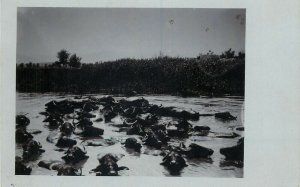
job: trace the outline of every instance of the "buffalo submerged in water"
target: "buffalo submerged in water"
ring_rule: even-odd
[[[55,145],[62,148],[68,148],[62,157],[65,162],[55,161],[40,161],[38,166],[48,169],[57,171],[59,175],[73,175],[77,176],[83,173],[72,166],[72,165],[89,158],[85,147],[81,148],[77,146],[78,141],[72,138],[70,138],[73,134],[83,138],[88,138],[101,137],[105,134],[104,129],[94,126],[94,123],[89,119],[97,116],[90,112],[100,111],[104,119],[104,123],[119,128],[119,132],[125,131],[128,136],[139,136],[144,146],[135,138],[131,137],[127,138],[122,144],[127,148],[132,149],[137,152],[141,152],[141,148],[145,149],[152,148],[160,150],[168,150],[161,163],[169,171],[171,175],[178,175],[186,167],[188,167],[187,160],[191,159],[208,158],[215,152],[212,149],[201,146],[195,143],[191,143],[187,148],[183,143],[178,147],[168,148],[171,141],[175,139],[187,139],[191,136],[208,136],[212,132],[210,126],[205,126],[193,125],[192,121],[198,121],[201,116],[207,116],[196,112],[189,112],[185,110],[179,110],[173,107],[167,107],[150,104],[146,99],[142,98],[134,100],[128,100],[122,99],[117,101],[111,96],[99,98],[91,97],[75,101],[66,99],[61,101],[51,101],[46,104],[46,112],[40,112],[46,117],[44,121],[50,127],[60,131],[60,135]],[[17,142],[25,143],[23,146],[24,152],[23,157],[27,159],[31,157],[35,154],[40,154],[44,151],[40,143],[34,140],[32,135],[26,131],[25,127],[31,122],[25,115],[19,115],[15,118],[19,127],[16,131],[16,138]],[[125,167],[119,167],[117,163],[121,158],[112,154],[107,154],[98,159],[100,164],[91,171],[100,176],[119,176],[118,171],[129,168]],[[243,160],[243,139],[235,146],[221,149],[220,153],[225,156],[225,160]],[[225,121],[237,119],[228,112],[215,113],[215,118]],[[18,171],[24,170],[23,173],[30,173],[27,166],[18,161]],[[115,124],[111,121],[117,116],[121,116],[123,124]],[[91,140],[85,145],[92,146],[100,146],[105,145],[102,143],[96,144]],[[173,119],[170,123],[161,123],[160,120],[164,117]],[[102,117],[93,122],[102,121]],[[207,115],[208,118],[213,115]],[[234,136],[227,138],[236,138]],[[219,138],[224,138],[220,135]]]
[[[96,168],[90,171],[96,173],[96,176],[119,176],[118,171],[125,169],[129,169],[128,168],[123,166],[121,167],[118,166],[117,162],[118,162],[120,158],[118,156],[111,154],[107,154],[100,158],[98,158],[99,164]],[[121,157],[124,155],[120,155]]]
[[[78,176],[82,175],[82,171],[81,169],[77,169],[74,167],[66,164],[60,161],[49,161],[43,160],[38,163],[38,166],[49,170],[53,170],[57,171],[57,175],[60,176]]]

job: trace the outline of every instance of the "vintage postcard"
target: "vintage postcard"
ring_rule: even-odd
[[[161,1],[151,3],[114,1],[106,2],[89,1],[85,3],[66,2],[26,2],[18,1],[14,4],[5,1],[2,5],[2,33],[1,50],[4,55],[1,61],[1,69],[4,73],[1,80],[1,98],[3,102],[1,117],[2,136],[1,175],[4,186],[61,186],[102,185],[149,186],[195,186],[201,184],[217,186],[261,186],[268,183],[272,186],[299,186],[299,132],[299,116],[295,115],[299,108],[299,76],[300,66],[293,57],[283,64],[283,50],[270,54],[280,45],[271,37],[282,39],[282,44],[290,40],[270,28],[295,23],[297,19],[291,18],[284,23],[271,19],[274,14],[265,10],[281,10],[278,6],[266,1],[261,5],[251,6],[245,2],[198,3],[194,1],[186,4],[179,2],[173,4]],[[289,34],[293,36],[300,25],[298,21]],[[288,53],[299,50],[299,43],[295,42],[293,47]],[[300,13],[291,11],[295,15]]]

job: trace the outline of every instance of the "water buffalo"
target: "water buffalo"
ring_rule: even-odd
[[[45,120],[42,122],[47,122],[49,123],[49,127],[53,128],[57,128],[58,127],[62,124],[63,124],[63,120],[61,114],[59,114],[55,112],[56,113],[49,113]]]
[[[99,117],[101,118],[97,118],[94,122],[102,122],[103,120],[103,118]]]
[[[105,97],[103,97],[98,99],[98,102],[103,105],[112,105],[116,103],[115,99],[113,97],[109,96]]]
[[[33,136],[29,133],[25,130],[27,129],[19,128],[17,130],[16,128],[15,136],[16,142],[19,143],[23,143],[27,142],[33,138]]]
[[[83,128],[81,132],[74,132],[74,134],[83,136],[84,137],[97,137],[103,135],[104,131],[102,128],[98,128],[93,126],[87,126]]]
[[[240,131],[244,131],[244,127],[237,127],[236,130]]]
[[[186,163],[185,159],[181,156],[182,155],[176,152],[172,151],[166,155],[163,159],[163,162],[160,164],[166,167],[170,172],[171,175],[178,175],[181,170],[185,167],[188,166]]]
[[[121,113],[122,113],[123,116],[130,118],[134,118],[138,115],[142,113],[143,113],[142,109],[137,107],[131,106],[129,108],[123,109]]]
[[[188,149],[182,151],[182,153],[186,155],[188,159],[189,158],[191,159],[194,158],[208,158],[212,155],[214,151],[211,149],[198,145],[194,143],[191,143],[188,148]]]
[[[188,148],[183,144],[185,143],[180,143],[179,146],[169,146],[171,147],[171,151],[174,151],[179,153],[185,156],[190,159],[199,158],[210,158],[214,151],[211,149],[198,145],[199,144],[191,143]]]
[[[116,156],[111,154],[107,154],[105,155],[99,159],[99,164],[96,168],[91,170],[91,172],[95,172],[96,174],[96,176],[119,176],[118,171],[124,169],[129,169],[126,167],[120,167],[117,165],[117,161],[120,159]]]
[[[178,123],[174,123],[174,124],[176,128],[177,129],[175,129],[171,127],[167,128],[167,132],[170,137],[177,137],[181,138],[188,137],[189,135],[190,130],[192,126],[188,121],[184,120],[183,120]],[[170,122],[169,125],[167,126],[170,126]]]
[[[117,113],[113,111],[107,111],[109,112],[105,112],[104,115],[104,120],[106,123],[111,121],[111,119],[115,118],[117,115]]]
[[[120,105],[124,108],[135,107],[140,108],[147,107],[149,106],[149,102],[146,99],[142,98],[138,98],[140,99],[132,100],[133,101],[122,99],[119,101]]]
[[[72,123],[75,125],[77,126],[75,127],[78,127],[82,129],[86,128],[84,127],[92,126],[93,124],[93,122],[88,118],[85,117],[81,119],[76,123]]]
[[[225,159],[228,160],[232,160],[243,161],[244,159],[244,138],[241,138],[237,143],[237,145],[231,147],[223,148],[220,149],[220,153],[225,156]]]
[[[87,118],[93,118],[97,116],[95,115],[85,111],[79,111],[81,112],[77,112],[78,117],[76,118],[80,120],[80,119]]]
[[[24,127],[28,126],[30,122],[29,118],[28,118],[24,115],[17,115],[16,118],[16,123],[18,127]]]
[[[80,176],[82,175],[82,171],[80,167],[80,169],[77,169],[71,166],[65,165],[61,165],[61,166],[57,168],[58,173],[56,174],[59,176]]]
[[[107,105],[103,105],[105,106],[101,109],[100,110],[101,113],[105,113],[111,111],[113,111],[113,106],[108,104],[105,104]]]
[[[133,90],[129,91],[128,90],[125,94],[125,96],[130,97],[136,96],[137,94],[137,92]]]
[[[121,124],[112,124],[112,126],[122,128],[120,127],[124,127],[127,128],[125,127],[129,128],[133,125],[137,123],[137,120],[136,120],[132,122],[131,123],[132,119],[128,119],[124,120],[125,121]]]
[[[176,123],[177,130],[183,130],[187,132],[189,131],[192,126],[187,120],[184,120],[180,121],[177,125]]]
[[[207,136],[208,135],[210,131],[210,127],[206,126],[196,126],[195,125],[194,130],[196,133],[195,135],[195,133],[192,135]]]
[[[57,112],[63,114],[69,114],[74,112],[74,108],[71,103],[71,102],[67,101],[69,100],[58,101],[52,100],[54,101],[51,101],[45,104],[46,108],[46,111],[49,112]]]
[[[43,160],[39,162],[38,165],[40,167],[51,170],[56,170],[58,172],[57,175],[62,176],[81,176],[82,174],[82,173],[81,169],[77,169],[71,166],[67,165],[60,161],[49,161]]]
[[[72,134],[75,128],[71,123],[67,122],[63,123],[60,127],[60,132],[64,135],[68,135]]]
[[[132,125],[127,131],[127,135],[137,135],[144,136],[145,134],[145,132],[141,125],[138,123],[136,123]]]
[[[166,131],[167,129],[166,130],[166,125],[164,124],[160,124],[156,125],[153,125],[149,128],[151,128],[151,130],[155,131],[159,130]]]
[[[233,116],[228,112],[221,112],[219,113],[215,113],[215,118],[225,121],[231,120],[235,120],[238,118]]]
[[[46,151],[40,148],[42,148],[42,147],[40,143],[34,140],[30,140],[30,141],[23,145],[23,158],[27,160],[31,160],[34,157],[39,155],[44,152]]]
[[[210,127],[206,126],[195,126],[194,129],[196,131],[209,131],[210,129]]]
[[[56,144],[57,147],[65,148],[67,147],[71,147],[77,144],[77,141],[69,138],[65,136],[61,136],[58,140]]]
[[[155,130],[154,132],[157,138],[163,143],[167,143],[170,139],[171,138],[167,135],[166,131],[164,131],[160,129],[159,130]]]
[[[183,110],[184,111],[174,112],[174,117],[185,119],[195,120],[199,120],[199,113],[194,113]]]
[[[160,149],[162,145],[162,142],[156,137],[154,133],[150,131],[151,132],[148,132],[144,140],[144,144],[155,148]]]
[[[168,136],[173,137],[185,138],[189,136],[189,133],[186,131],[182,129],[178,130],[179,129],[167,129],[167,132]]]
[[[30,175],[30,174],[32,170],[32,168],[28,166],[26,166],[24,162],[20,157],[16,156],[15,159],[15,175]]]
[[[84,103],[83,108],[82,106],[83,111],[88,112],[89,112],[99,109],[99,108],[95,103],[88,101]]]
[[[159,118],[155,115],[151,114],[148,114],[144,115],[140,117],[137,118],[137,121],[144,127],[149,127],[154,124],[157,123]]]
[[[84,147],[84,150],[83,150],[77,146],[74,146],[70,148],[65,152],[65,155],[61,158],[63,159],[67,162],[65,163],[76,163],[82,160],[89,158],[90,157],[85,154],[87,153]]]
[[[124,143],[126,148],[134,149],[135,151],[140,152],[142,145],[139,143],[138,143],[137,139],[133,138],[127,138],[125,142],[126,143]]]
[[[64,148],[72,147],[72,146],[77,144],[77,141],[70,138],[63,133],[53,132],[51,132],[47,137],[46,139],[48,141],[46,142],[53,143],[58,147],[61,148]],[[63,150],[65,149],[61,149]]]
[[[151,105],[153,106],[150,106],[147,112],[161,116],[171,117],[188,120],[199,120],[199,113],[189,112],[184,110],[180,111],[174,109],[174,107],[166,107],[155,105]]]

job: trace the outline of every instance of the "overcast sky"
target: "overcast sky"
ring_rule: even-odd
[[[245,47],[245,9],[163,9],[101,8],[18,8],[17,37],[17,62],[51,62],[55,61],[57,52],[61,49],[65,49],[80,56],[84,62],[91,62],[111,60],[122,58],[151,58],[159,55],[161,51],[164,55],[186,57],[195,57],[200,53],[205,53],[211,50],[218,54],[230,48],[237,51],[244,51]]]

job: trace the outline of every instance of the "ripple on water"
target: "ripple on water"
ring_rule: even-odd
[[[114,131],[118,129],[103,122],[94,122],[94,126],[104,128],[105,131],[103,137],[108,139],[112,137],[118,140],[116,144],[107,147],[103,146],[86,146],[89,157],[85,162],[78,166],[82,168],[83,175],[94,175],[88,172],[98,165],[97,154],[114,153],[124,155],[117,164],[120,166],[126,166],[130,170],[121,170],[120,174],[126,176],[171,176],[164,166],[160,165],[163,157],[159,155],[160,151],[143,146],[140,154],[125,149],[121,143],[128,137],[125,133],[119,133]],[[197,121],[190,121],[194,125],[206,125],[210,127],[211,131],[223,133],[232,132],[238,133],[243,137],[243,132],[233,130],[238,126],[243,126],[241,115],[244,112],[242,106],[244,102],[243,97],[232,97],[212,98],[208,97],[190,98],[183,98],[175,96],[169,96],[163,95],[159,96],[144,95],[143,97],[153,104],[168,106],[175,106],[180,109],[188,110],[192,110],[203,114],[228,111],[237,116],[237,120],[224,123],[215,119],[214,116],[202,117]],[[214,150],[214,154],[211,156],[211,160],[196,159],[186,160],[189,166],[184,168],[181,172],[179,176],[228,177],[243,177],[243,168],[236,165],[223,165],[224,158],[219,152],[219,148],[235,145],[239,138],[230,139],[216,138],[210,133],[208,137],[192,136],[187,139],[174,139],[169,143],[176,144],[183,142],[187,145],[193,142],[203,146],[208,147]],[[56,130],[49,130],[46,124],[42,122],[45,118],[38,113],[46,110],[44,104],[54,99],[59,100],[73,97],[72,95],[46,94],[31,94],[17,93],[16,109],[17,113],[26,113],[31,122],[27,129],[37,129],[42,131],[42,133],[34,135],[34,138],[41,143],[46,152],[41,155],[39,159],[50,160],[61,160],[62,152],[54,151],[57,147],[53,144],[46,141],[47,136],[52,132],[56,132]],[[32,175],[55,175],[58,173],[37,166],[38,160],[29,163],[33,168]],[[22,156],[22,147],[16,144],[16,155]],[[119,116],[111,121],[117,124],[122,123],[122,119]],[[77,139],[77,145],[81,145],[84,140],[74,135],[73,137]],[[96,115],[96,119],[101,116],[99,112],[92,112]],[[163,118],[163,120],[173,120],[170,118]],[[101,97],[104,95],[93,95],[96,97]],[[131,97],[132,100],[139,97]],[[117,97],[118,100],[123,97]],[[137,138],[139,136],[131,136]]]

